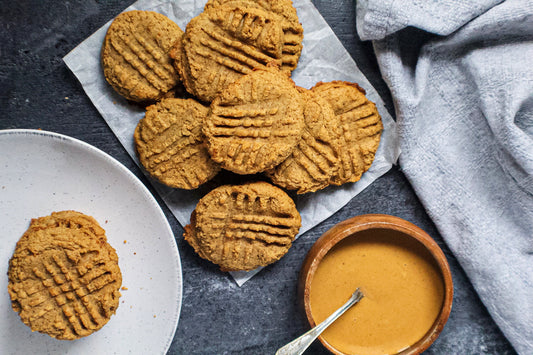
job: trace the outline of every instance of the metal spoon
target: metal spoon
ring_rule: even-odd
[[[278,350],[275,355],[301,355],[322,332],[332,323],[353,305],[355,304],[364,297],[363,293],[357,288],[348,301],[322,322],[298,338],[287,344],[279,349]]]

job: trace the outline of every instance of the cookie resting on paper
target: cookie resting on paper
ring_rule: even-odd
[[[300,22],[296,11],[291,0],[241,0],[240,2],[251,2],[257,4],[270,13],[278,15],[282,18],[283,41],[282,54],[282,64],[281,69],[290,73],[297,67],[298,61],[302,50],[303,32],[303,28]],[[205,4],[205,9],[218,6],[222,4],[234,2],[239,2],[235,0],[210,0]]]
[[[191,223],[185,227],[184,239],[192,246],[199,256],[220,266],[223,271],[250,270],[273,263],[287,253],[301,225],[301,218],[291,198],[282,190],[266,182],[254,182],[241,185],[227,185],[216,188],[210,192],[200,200],[191,216]]]
[[[165,16],[156,12],[135,10],[119,14],[109,27],[102,47],[101,58],[104,74],[107,81],[118,93],[127,99],[138,102],[153,102],[167,95],[180,81],[169,54],[171,48],[183,37],[183,32],[178,25]]]
[[[374,104],[366,98],[364,90],[358,85],[354,83],[340,81],[324,82],[317,83],[311,90],[326,100],[331,106],[336,116],[340,117],[340,124],[342,131],[340,143],[341,143],[340,165],[337,173],[330,182],[336,185],[358,181],[361,177],[371,166],[378,148],[383,127],[381,118]]]
[[[257,4],[247,1],[237,2],[233,1],[214,7],[210,7],[189,22],[182,41],[177,43],[171,52],[175,67],[178,71],[185,87],[188,92],[203,101],[210,102],[225,88],[240,77],[257,69],[265,68],[269,65],[282,66],[283,36],[282,18],[269,12]]]
[[[134,133],[134,140],[137,154],[142,164],[150,175],[169,187],[185,189],[194,189],[214,177],[220,169],[219,165],[212,160],[208,154],[202,131],[203,123],[209,109],[193,99],[168,98],[148,107],[144,118],[139,121]]]
[[[205,121],[204,130],[209,152],[213,160],[221,164],[223,168],[239,174],[254,174],[274,167],[288,157],[301,139],[304,123],[302,101],[299,93],[291,79],[274,67],[261,70],[256,70],[249,74],[245,75],[227,87],[211,104],[211,110]]]

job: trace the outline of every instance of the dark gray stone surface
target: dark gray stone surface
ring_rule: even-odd
[[[182,239],[182,228],[157,196],[175,234],[183,267],[183,302],[179,324],[169,354],[274,354],[276,349],[307,330],[308,325],[300,308],[296,288],[299,269],[307,252],[318,237],[337,222],[356,215],[367,213],[383,213],[395,215],[415,223],[433,236],[444,250],[451,265],[455,286],[454,304],[450,318],[442,334],[426,353],[433,354],[511,354],[515,353],[488,314],[459,265],[449,251],[399,168],[394,167],[336,214],[301,237],[282,260],[266,268],[240,289],[229,276],[196,256],[193,251]],[[2,1],[0,9],[0,129],[19,128],[38,128],[68,135],[92,144],[113,156],[131,170],[154,192],[141,172],[128,155],[84,93],[79,83],[60,59],[83,40],[133,2],[117,0],[109,1],[82,0],[64,1],[20,0],[16,1]],[[356,34],[354,5],[353,1],[331,1],[315,0],[314,3],[368,78],[382,96],[392,114],[394,110],[390,94],[380,75],[371,44],[359,40]],[[326,350],[316,341],[309,350],[308,354],[327,354]]]

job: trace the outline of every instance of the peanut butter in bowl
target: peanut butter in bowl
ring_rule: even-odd
[[[396,217],[381,215],[367,215],[353,218],[339,224],[324,234],[310,251],[304,264],[300,284],[304,290],[304,300],[307,316],[312,326],[320,323],[347,300],[355,288],[359,287],[365,296],[357,306],[350,309],[326,329],[318,339],[334,354],[353,354],[368,355],[421,353],[436,339],[449,315],[453,290],[448,266],[441,250],[431,238],[417,227]],[[379,218],[390,218],[399,226],[382,223]]]

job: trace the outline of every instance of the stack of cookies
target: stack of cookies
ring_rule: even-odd
[[[102,61],[106,78],[116,91],[129,100],[151,104],[134,132],[134,140],[138,157],[148,173],[162,183],[173,188],[194,189],[211,179],[222,169],[241,175],[261,174],[284,190],[295,190],[299,194],[314,192],[329,186],[358,181],[371,164],[378,147],[383,126],[375,105],[366,98],[364,90],[354,83],[336,81],[316,84],[311,90],[297,87],[290,77],[297,64],[302,50],[303,30],[291,0],[209,0],[203,12],[189,22],[184,32],[175,24],[163,15],[145,11],[131,11],[119,15],[110,26],[102,50]],[[278,220],[278,215],[267,213],[264,220],[257,219],[252,201],[275,205],[288,197],[284,191],[267,183],[260,183],[261,189],[252,184],[222,187],[215,200],[207,195],[199,204],[184,235],[199,255],[216,263],[226,270],[245,270],[272,262],[283,255],[300,227],[299,217]],[[249,201],[210,218],[202,201],[215,210],[218,205],[236,206],[236,198]],[[176,97],[180,84],[185,88],[187,97]],[[274,246],[275,252],[263,254],[259,245],[269,248]],[[292,211],[278,211],[284,216],[294,216]],[[278,238],[279,227],[288,233]]]
[[[94,218],[75,211],[62,211],[53,213],[49,216],[32,219],[30,226],[17,243],[14,253],[9,262],[8,281],[8,291],[11,297],[12,307],[19,315],[22,321],[34,331],[44,333],[61,340],[72,340],[87,336],[103,327],[115,313],[119,304],[122,276],[118,263],[118,257],[114,248],[108,244],[105,232]]]

